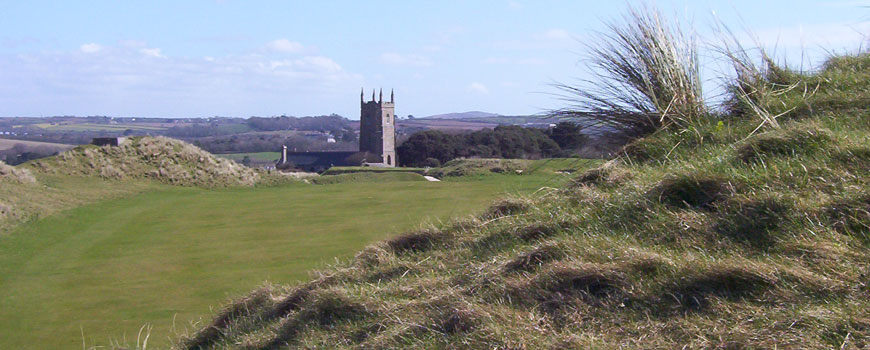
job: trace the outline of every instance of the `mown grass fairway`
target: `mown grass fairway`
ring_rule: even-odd
[[[76,208],[39,221],[23,224],[0,240],[0,349],[64,349],[81,347],[83,331],[87,346],[107,345],[111,338],[135,339],[141,325],[153,324],[149,347],[166,345],[173,322],[182,331],[191,321],[210,317],[210,307],[242,294],[268,280],[274,282],[291,282],[307,278],[311,270],[340,258],[350,257],[367,244],[419,226],[422,221],[464,216],[482,211],[493,199],[505,193],[526,193],[562,180],[563,176],[547,170],[521,176],[496,175],[438,182],[384,182],[313,185],[297,184],[274,187],[209,190],[162,186],[156,191]],[[554,169],[570,164],[584,169],[595,162],[575,162],[563,160],[551,162]]]

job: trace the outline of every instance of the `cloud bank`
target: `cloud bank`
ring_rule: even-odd
[[[347,71],[331,58],[319,55],[308,55],[301,44],[283,38],[263,45],[270,50],[218,57],[176,57],[137,41],[125,41],[111,46],[86,42],[73,51],[56,51],[0,56],[0,103],[0,116],[34,116],[34,110],[41,115],[122,115],[188,117],[220,115],[229,116],[270,115],[284,113],[303,113],[297,106],[311,106],[311,100],[329,104],[329,98],[339,91],[361,85],[362,77]]]

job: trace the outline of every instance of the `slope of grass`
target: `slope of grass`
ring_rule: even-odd
[[[316,184],[326,185],[327,184],[350,183],[381,182],[423,181],[427,181],[422,175],[411,172],[358,172],[356,173],[346,173],[342,174],[321,176],[312,178],[312,182]]]
[[[149,348],[167,347],[173,325],[180,331],[192,328],[189,322],[210,316],[210,307],[265,282],[292,283],[309,279],[311,269],[324,266],[338,258],[349,258],[364,246],[402,232],[421,227],[423,221],[436,223],[483,210],[489,201],[506,193],[529,193],[548,183],[565,180],[543,173],[539,176],[496,176],[437,183],[422,181],[396,181],[384,179],[363,183],[342,183],[320,186],[298,183],[269,187],[239,187],[215,189],[170,186],[128,179],[121,181],[87,177],[40,175],[40,186],[59,186],[58,193],[40,187],[22,188],[43,197],[68,198],[70,189],[79,186],[80,202],[66,204],[68,208],[102,195],[116,198],[64,211],[56,210],[53,216],[27,222],[0,239],[0,349],[61,349],[81,347],[83,333],[87,346],[108,346],[112,338],[132,340],[142,325],[153,324]],[[379,176],[395,174],[366,174]]]
[[[574,184],[523,198],[504,199],[475,217],[413,231],[363,249],[355,258],[337,263],[320,276],[302,284],[266,286],[223,307],[211,323],[177,340],[178,349],[389,348],[537,349],[548,348],[766,348],[865,349],[870,343],[870,147],[870,113],[867,109],[870,55],[833,58],[819,74],[796,77],[819,89],[811,95],[795,90],[778,96],[785,104],[802,106],[778,118],[779,129],[770,124],[754,133],[759,121],[748,115],[700,116],[683,133],[665,129],[629,145],[621,157],[596,170],[576,175]]]
[[[214,156],[230,159],[237,162],[241,162],[246,156],[255,161],[275,161],[279,160],[281,156],[281,152],[251,152],[249,153],[237,153],[217,154]]]

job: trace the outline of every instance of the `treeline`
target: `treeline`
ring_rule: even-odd
[[[571,122],[561,122],[551,129],[525,128],[518,126],[499,126],[493,129],[486,129],[464,134],[449,134],[441,131],[431,130],[415,133],[397,148],[400,164],[406,166],[438,166],[450,160],[462,157],[493,158],[532,159],[572,156],[573,152],[587,143],[589,137],[581,132],[581,127]]]
[[[320,138],[314,139],[301,136],[288,136],[272,134],[240,134],[238,135],[198,138],[187,140],[197,146],[211,153],[220,154],[231,153],[276,152],[281,150],[283,145],[287,146],[290,151],[354,151],[359,148],[355,138],[337,139],[335,143],[329,143]]]
[[[260,131],[302,130],[303,131],[322,131],[332,133],[333,135],[342,134],[344,130],[353,130],[353,123],[349,120],[337,114],[332,114],[327,116],[305,117],[290,117],[286,116],[263,118],[265,117],[252,117],[246,120],[245,124],[254,129]]]

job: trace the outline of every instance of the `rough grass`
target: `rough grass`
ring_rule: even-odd
[[[261,180],[261,174],[255,170],[242,166],[228,159],[217,157],[190,144],[177,140],[161,137],[137,137],[118,147],[107,146],[99,147],[90,145],[80,146],[54,157],[29,162],[26,166],[41,173],[60,175],[87,176],[96,176],[106,179],[153,179],[171,185],[209,187],[242,186],[253,186]]]
[[[870,113],[860,107],[868,96],[870,55],[834,58],[817,73],[792,77],[820,88],[812,96],[799,91],[785,91],[776,97],[806,105],[776,120],[779,126],[758,128],[758,119],[739,116],[707,116],[697,120],[691,132],[657,132],[632,144],[616,163],[577,175],[574,183],[557,190],[541,190],[534,196],[501,200],[473,220],[440,224],[429,231],[412,233],[367,248],[352,261],[339,262],[325,273],[336,282],[323,290],[339,291],[369,311],[348,321],[323,326],[313,321],[287,343],[290,348],[466,348],[473,349],[604,348],[754,348],[865,349],[870,339],[870,242],[867,238],[870,221],[870,151]],[[268,323],[242,316],[239,321],[256,325],[250,330],[225,329],[227,336],[210,348],[239,349],[238,340],[258,334],[281,334]]]

